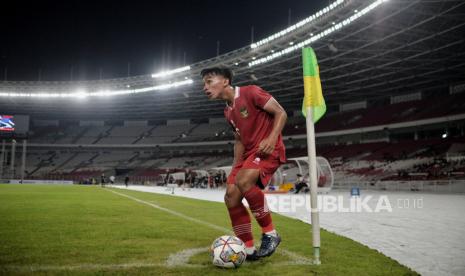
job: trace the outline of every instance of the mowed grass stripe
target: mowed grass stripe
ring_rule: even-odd
[[[106,224],[105,217],[112,217],[123,216],[126,223],[130,223],[127,215],[131,213],[143,214],[140,209],[148,209],[153,216],[148,220],[170,222],[177,231],[175,236],[165,236],[180,247],[156,245],[145,251],[151,251],[157,255],[154,259],[144,256],[145,262],[140,262],[141,258],[134,260],[130,258],[125,258],[119,262],[110,262],[111,258],[106,257],[99,252],[94,252],[81,246],[80,251],[84,254],[90,256],[98,255],[102,258],[93,258],[93,263],[86,259],[77,259],[75,255],[70,262],[60,261],[66,253],[65,251],[73,251],[72,247],[61,251],[65,253],[54,256],[52,248],[65,249],[61,246],[69,246],[60,242],[54,245],[55,240],[52,236],[49,241],[37,243],[42,245],[35,246],[31,244],[24,247],[29,252],[22,252],[13,246],[2,251],[20,253],[22,261],[18,259],[20,265],[8,264],[5,260],[5,255],[1,256],[1,264],[0,271],[13,271],[21,273],[27,272],[54,271],[97,271],[132,270],[146,269],[152,267],[158,272],[163,271],[163,267],[167,266],[166,261],[169,255],[178,252],[182,249],[209,245],[214,238],[225,233],[226,228],[216,227],[220,232],[216,233],[188,222],[185,226],[185,216],[179,219],[182,223],[173,221],[173,212],[166,214],[166,209],[159,211],[166,216],[157,215],[157,210],[149,209],[132,200],[127,200],[118,196],[116,201],[114,197],[108,198],[107,190],[95,187],[35,186],[27,187],[18,185],[13,188],[20,190],[18,193],[2,190],[0,197],[9,198],[11,209],[6,204],[1,211],[12,212],[16,209],[20,209],[24,212],[16,210],[22,217],[30,216],[29,222],[36,220],[35,228],[47,225],[41,232],[53,235],[54,231],[53,224],[59,225],[59,233],[65,233],[66,231],[67,220],[76,218],[80,218],[82,224],[92,226],[86,222],[83,213],[92,213],[91,218],[99,217],[97,226]],[[212,268],[206,250],[202,255],[200,267]],[[42,256],[49,259],[49,262],[35,259],[32,253],[38,250]],[[17,225],[22,225],[24,230],[30,228],[25,220],[19,220]],[[102,240],[103,236],[96,234],[91,239],[97,241]],[[154,235],[148,236],[145,231],[142,235],[144,239],[154,239]],[[170,231],[168,226],[156,225],[164,231]],[[106,238],[116,238],[117,236],[110,233],[105,233]],[[60,240],[73,240],[68,236],[63,236]],[[160,248],[166,248],[166,254],[160,254]],[[21,231],[10,236],[21,237]],[[114,244],[110,241],[102,241],[101,244]],[[107,203],[111,205],[111,213],[106,207]],[[134,232],[133,236],[141,236],[140,233]],[[19,207],[24,206],[27,201],[28,209]],[[70,209],[77,210],[73,215]],[[84,232],[76,228],[76,232]],[[65,212],[64,216],[57,214]],[[146,219],[141,219],[137,222],[142,222]],[[114,241],[115,245],[121,241]],[[110,248],[107,252],[115,250]],[[123,202],[124,209],[120,206]],[[90,202],[93,206],[87,206]],[[207,228],[213,228],[209,224]],[[78,242],[83,243],[84,239]],[[28,233],[33,235],[33,231]]]
[[[200,226],[192,227],[192,223],[163,212],[109,193],[97,187],[33,186],[2,186],[0,192],[0,212],[2,219],[0,233],[3,241],[0,246],[0,264],[25,264],[70,265],[95,263],[100,264],[129,263],[134,262],[163,263],[170,254],[187,248],[202,247],[209,243],[211,238],[205,232],[214,232],[209,228]],[[214,236],[221,235],[220,230]]]
[[[68,274],[94,273],[127,274],[157,274],[216,275],[220,272],[242,275],[259,275],[272,274],[293,275],[312,274],[335,275],[410,275],[415,273],[397,262],[375,251],[346,238],[322,230],[322,266],[300,265],[284,265],[292,262],[294,257],[279,253],[259,262],[250,264],[233,271],[221,271],[211,266],[208,254],[202,253],[193,256],[190,261],[191,267],[169,267],[165,266],[168,256],[187,249],[208,247],[212,240],[224,232],[165,212],[109,192],[99,187],[32,185],[0,185],[0,215],[2,219],[0,223],[0,273],[10,274],[9,268],[16,267],[49,268],[64,268]],[[212,224],[225,229],[230,229],[229,217],[224,204],[199,200],[124,190],[125,194],[194,219]],[[302,256],[311,257],[311,238],[310,225],[274,214],[273,218],[278,229],[283,238],[282,248]],[[257,238],[260,233],[260,229],[254,224],[254,233]],[[44,269],[47,275],[55,272]],[[62,274],[62,270],[55,274]]]
[[[322,229],[321,233],[322,245],[322,255],[323,265],[318,267],[305,265],[307,273],[310,271],[332,275],[370,275],[370,270],[373,274],[380,275],[416,275],[415,272],[401,265],[396,261],[386,256],[375,250],[369,248],[345,237],[331,233]],[[226,228],[231,227],[228,214],[226,208],[223,203],[211,202],[210,201],[185,198],[182,200],[176,200],[177,196],[155,194],[144,192],[118,189],[118,191],[138,198],[150,202],[155,202],[156,204],[172,210],[181,212],[185,215],[197,218]],[[269,260],[265,259],[267,263],[277,262],[287,253],[297,253],[293,256],[286,256],[289,260],[293,260],[299,256],[305,256],[309,258],[312,256],[311,235],[311,226],[298,220],[288,218],[277,214],[273,214],[273,221],[284,240],[279,249],[286,249],[280,257],[274,256]],[[253,225],[254,233],[254,237],[259,238],[261,233],[260,229],[254,221]]]
[[[147,202],[126,194],[115,191],[109,190],[111,192],[138,202],[166,212],[175,216],[177,216],[185,220],[192,221],[192,222],[204,225],[213,229],[221,231],[226,234],[234,235],[234,233],[229,229],[215,225],[216,224],[209,223],[183,214],[166,208],[161,207],[152,203]],[[293,257],[297,263],[305,263],[307,264],[311,262],[311,260],[284,249],[279,249],[279,251],[283,251],[285,255]]]
[[[184,220],[186,220],[209,227],[218,231],[230,234],[232,233],[232,231],[223,227],[218,226],[214,224],[203,221],[183,214],[166,208],[161,207],[153,203],[148,202],[129,195],[112,190],[107,190],[113,193],[127,198],[154,208],[168,213],[172,215],[176,216]]]

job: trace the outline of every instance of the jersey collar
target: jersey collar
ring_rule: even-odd
[[[239,98],[240,94],[240,88],[241,87],[237,86],[233,89],[235,89],[234,102],[233,100],[232,105],[228,105],[227,101],[226,103],[225,103],[227,107],[231,109],[234,108],[234,104],[236,99]]]

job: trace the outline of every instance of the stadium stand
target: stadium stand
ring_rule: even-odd
[[[159,171],[167,169],[186,169],[216,167],[228,165],[232,162],[232,154],[231,149],[221,154],[216,153],[208,154],[208,150],[204,150],[199,153],[190,153],[182,151],[165,151],[155,152],[151,149],[147,151],[111,148],[103,148],[96,150],[60,150],[51,148],[51,150],[29,151],[27,169],[29,176],[39,178],[49,177],[56,178],[61,176],[65,179],[71,179],[80,181],[97,176],[103,172],[112,172],[119,167],[128,170],[131,176],[145,177],[152,180],[159,176]],[[387,180],[402,179],[402,172],[416,173],[418,175],[439,175],[433,172],[436,158],[444,158],[449,154],[463,155],[465,146],[461,137],[444,139],[440,138],[412,140],[392,142],[380,142],[327,145],[319,145],[317,149],[318,154],[328,159],[335,170],[336,178],[341,178],[363,180]],[[122,146],[129,145],[142,134],[149,132],[150,127],[119,127],[105,127],[103,132],[96,127],[81,128],[77,131],[71,128],[62,129],[64,137],[76,137],[75,133],[81,133],[84,128],[86,134],[93,139],[85,140],[93,142],[104,132],[110,133],[105,137],[100,139],[99,144],[109,140],[109,145],[117,144]],[[164,131],[153,131],[149,137],[154,141],[173,141],[178,133],[187,132],[192,126],[158,126],[154,128]],[[228,126],[225,124],[197,124],[191,133],[193,141],[206,141],[216,129]],[[460,161],[441,164],[439,176],[456,171],[454,177],[461,178],[460,170],[464,169]],[[305,156],[306,148],[289,148],[287,153],[289,157]],[[122,143],[110,143],[117,141]],[[290,124],[295,123],[291,120]]]
[[[281,103],[290,116],[283,132],[290,157],[306,156],[305,120],[300,114],[302,99],[302,69],[299,43],[311,44],[318,56],[322,85],[328,112],[316,125],[317,141],[317,154],[327,158],[335,169],[336,180],[354,178],[375,181],[405,177],[442,177],[465,178],[463,174],[465,102],[464,84],[463,39],[465,25],[455,17],[462,4],[458,1],[413,1],[395,5],[390,1],[377,1],[375,9],[383,12],[360,12],[370,7],[365,0],[346,1],[341,6],[275,37],[205,60],[190,65],[188,70],[168,76],[164,79],[154,78],[150,74],[125,78],[82,81],[28,81],[22,82],[0,81],[0,111],[12,114],[21,113],[30,115],[31,128],[29,132],[14,138],[28,141],[26,160],[27,177],[35,178],[60,177],[79,179],[97,177],[102,173],[140,177],[159,177],[159,170],[203,168],[207,169],[231,164],[233,135],[230,127],[222,117],[224,103],[209,101],[201,92],[200,69],[221,65],[234,68],[236,86],[256,84],[268,91]],[[3,175],[7,178],[18,177],[21,167],[18,161],[11,172],[8,166],[11,155],[7,148]],[[75,95],[76,88],[83,88],[83,93]],[[22,150],[18,143],[16,150],[19,157]],[[12,137],[6,135],[5,140],[8,144]],[[160,93],[165,87],[171,93]]]
[[[457,95],[452,95],[445,100],[442,98],[435,98],[418,101],[413,101],[394,104],[390,104],[362,109],[332,113],[324,117],[316,126],[316,132],[324,132],[348,129],[360,128],[379,125],[383,125],[435,118],[459,114],[463,114],[465,107],[465,94],[459,94]],[[305,122],[303,117],[291,120],[284,130],[285,135],[292,135],[305,133]]]

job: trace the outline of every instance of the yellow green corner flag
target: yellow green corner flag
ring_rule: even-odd
[[[319,73],[319,68],[317,62],[316,56],[312,48],[308,48],[302,48],[303,73],[304,79],[304,98],[302,108],[302,112],[305,118],[306,116],[306,110],[308,106],[312,107],[313,115],[312,113],[313,122],[315,123],[325,114],[326,110],[326,105],[322,93],[321,83]]]

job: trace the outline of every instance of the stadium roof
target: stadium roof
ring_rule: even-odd
[[[222,116],[224,103],[217,101],[209,101],[202,91],[202,84],[198,73],[205,67],[224,65],[233,68],[236,75],[234,81],[236,85],[256,84],[271,92],[288,111],[300,109],[303,93],[300,47],[305,44],[313,47],[318,57],[324,94],[328,107],[334,108],[341,104],[365,100],[378,101],[394,96],[416,92],[422,92],[447,95],[449,85],[465,81],[465,45],[463,35],[465,31],[465,1],[431,0],[414,1],[406,0],[375,1],[353,0],[337,0],[323,10],[290,28],[251,45],[219,56],[190,65],[189,69],[169,76],[155,78],[149,75],[98,81],[64,82],[0,82],[0,109],[3,114],[27,114],[39,119],[144,119],[149,120],[172,119],[198,119]],[[159,86],[171,83],[190,82],[194,83],[169,88]],[[62,96],[69,93],[76,93],[70,98]],[[108,95],[120,91],[119,95]]]

